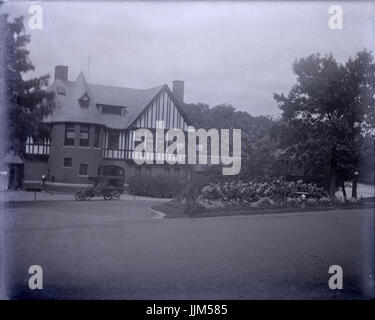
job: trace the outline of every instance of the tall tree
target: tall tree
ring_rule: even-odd
[[[345,64],[338,63],[332,55],[322,56],[316,54],[294,61],[293,70],[297,78],[297,82],[286,96],[282,94],[273,94],[282,112],[282,122],[280,130],[280,143],[285,147],[302,163],[310,170],[318,171],[322,174],[328,171],[328,182],[330,195],[334,197],[339,174],[342,181],[349,176],[353,176],[355,170],[357,170],[361,159],[361,147],[364,137],[374,125],[375,87],[375,67],[371,52],[365,50],[358,53],[354,58],[350,58]]]
[[[270,131],[274,123],[271,119],[265,116],[259,116],[255,117],[246,112],[236,110],[232,105],[224,104],[210,108],[207,104],[199,103],[197,104],[184,104],[184,109],[195,128],[203,128],[207,130],[211,128],[222,129],[230,128],[237,129],[241,129],[242,134],[241,141],[242,148],[241,152],[242,156],[241,176],[251,176],[272,175],[277,164],[274,158],[274,153],[276,146],[273,142],[270,136]]]
[[[4,37],[6,46],[6,69],[5,80],[6,84],[5,93],[8,103],[8,138],[7,150],[12,150],[21,156],[24,152],[24,145],[27,137],[32,136],[37,137],[44,134],[42,122],[43,117],[50,113],[53,107],[53,93],[45,90],[48,85],[49,75],[46,75],[25,80],[24,77],[26,73],[35,69],[29,58],[29,53],[27,46],[30,41],[30,36],[26,33],[22,17],[15,18],[13,21],[9,22],[7,16],[1,18],[6,19],[5,29],[2,36]]]

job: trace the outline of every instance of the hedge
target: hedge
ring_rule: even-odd
[[[182,178],[178,178],[160,175],[158,176],[143,176],[134,176],[129,178],[128,183],[128,190],[131,195],[135,195],[155,197],[162,198],[170,198],[175,197],[185,188],[186,184]]]

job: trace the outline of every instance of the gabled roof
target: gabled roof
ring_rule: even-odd
[[[93,84],[87,82],[82,72],[81,72],[75,81],[67,81],[58,79],[50,86],[48,90],[55,91],[55,100],[56,106],[54,112],[44,119],[45,122],[78,122],[104,125],[110,128],[119,129],[124,129],[131,125],[138,116],[147,106],[152,100],[166,85],[161,85],[147,89],[135,89],[112,86]],[[123,116],[107,114],[103,114],[97,109],[97,104],[120,106],[126,107],[126,114]],[[84,108],[79,105],[79,99],[86,93],[90,98],[89,108]],[[61,95],[56,92],[57,87],[61,87],[65,89],[65,94]]]
[[[126,106],[126,116],[120,116],[104,114],[101,114],[103,121],[106,126],[111,127],[111,122],[123,121],[121,128],[128,127],[146,107],[156,95],[160,92],[164,85],[160,85],[149,89],[136,89],[119,87],[93,84],[88,84],[93,94],[94,99],[97,104],[104,104],[118,106]]]

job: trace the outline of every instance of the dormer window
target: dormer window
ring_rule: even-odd
[[[88,107],[90,102],[90,98],[86,92],[79,100],[79,103],[81,107],[86,107],[86,108]]]
[[[99,110],[102,114],[109,114],[118,115],[122,115],[122,116],[126,114],[126,107],[122,106],[108,105],[98,104],[97,106]]]
[[[65,95],[66,94],[65,89],[66,88],[58,86],[56,89],[58,95]]]

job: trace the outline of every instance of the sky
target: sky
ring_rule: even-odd
[[[332,53],[338,61],[343,62],[364,48],[375,51],[375,3],[369,1],[345,2],[319,2],[265,1],[261,2],[245,1],[232,2],[222,1],[149,1],[145,2],[107,1],[84,2],[72,1],[7,1],[0,11],[9,13],[11,17],[24,15],[27,32],[31,35],[30,58],[37,70],[25,76],[32,77],[49,73],[52,79],[55,65],[69,65],[69,80],[74,80],[82,70],[89,82],[134,88],[149,88],[165,83],[172,87],[172,80],[185,80],[185,103],[206,103],[212,106],[224,103],[233,105],[236,109],[246,111],[253,115],[267,115],[276,116],[280,113],[272,93],[287,93],[296,81],[291,68],[293,60],[315,53],[327,54]],[[31,30],[28,25],[29,7],[34,2],[43,8],[43,29]],[[328,25],[329,7],[338,3],[343,9],[343,29],[331,30]]]

